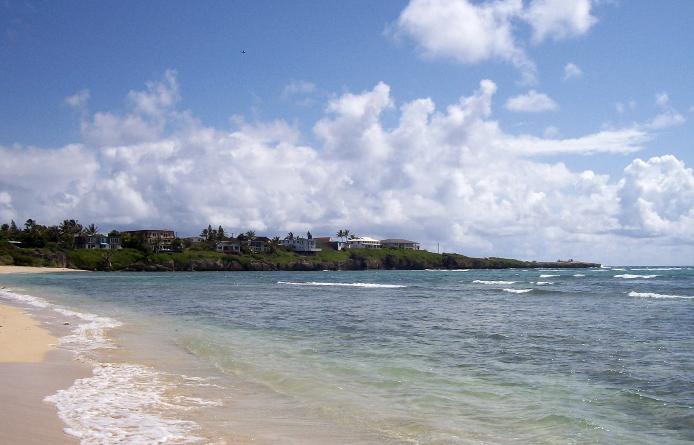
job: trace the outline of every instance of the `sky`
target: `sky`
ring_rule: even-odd
[[[151,227],[175,229],[181,236],[194,235],[209,224],[237,233],[251,229],[267,235],[310,232],[328,236],[345,227],[357,235],[418,240],[424,248],[480,256],[499,256],[543,260],[576,258],[611,264],[694,264],[694,33],[690,25],[694,2],[634,0],[467,0],[239,2],[127,1],[1,1],[0,9],[0,222],[33,220],[52,225],[70,217],[105,230]]]

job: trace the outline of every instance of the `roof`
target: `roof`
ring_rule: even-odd
[[[404,244],[419,244],[418,242],[404,239],[383,239],[385,240],[381,240],[381,243]]]
[[[355,237],[347,240],[349,243],[349,241],[356,242],[361,242],[365,241],[370,242],[379,242],[381,241],[368,237]]]

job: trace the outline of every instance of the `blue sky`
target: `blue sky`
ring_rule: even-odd
[[[471,254],[531,257],[588,254],[600,261],[693,263],[694,233],[685,227],[694,216],[691,178],[694,105],[694,37],[689,21],[694,15],[694,2],[509,0],[497,2],[415,1],[236,2],[69,2],[7,1],[0,4],[0,89],[0,155],[7,159],[0,183],[0,218],[22,220],[32,216],[50,224],[73,214],[108,228],[157,223],[190,233],[207,221],[233,228],[281,232],[305,227],[324,232],[344,225],[373,236],[409,236]],[[192,172],[212,182],[210,190],[235,189],[228,197],[221,193],[218,201],[199,198],[200,190],[177,190],[164,178],[144,180],[130,157],[118,158],[127,147],[164,170],[186,170],[180,181],[197,181]],[[255,161],[289,165],[274,178],[306,168],[318,171],[293,185],[303,197],[295,204],[284,186],[247,169],[231,180],[217,165],[226,161],[232,170],[241,157],[247,164]],[[403,105],[428,98],[433,102],[425,145],[401,149]],[[34,173],[53,157],[94,169],[85,177],[61,164],[36,187],[10,178],[19,163]],[[456,104],[489,128],[479,132],[466,123],[435,125],[433,116]],[[302,211],[272,211],[252,205],[252,200],[299,207]],[[522,164],[528,168],[517,180],[504,184],[504,169]],[[480,111],[458,101],[476,93],[490,108]],[[145,111],[139,99],[158,95],[157,111]],[[403,183],[398,175],[412,164],[423,168]],[[207,165],[199,156],[215,157],[232,149],[240,152]],[[599,178],[589,186],[576,183],[587,170]],[[151,147],[155,143],[174,143],[176,155]],[[196,148],[202,135],[216,134],[205,149]],[[302,167],[287,159],[301,155],[313,161]],[[495,231],[479,213],[504,223]],[[107,204],[98,199],[117,200],[132,193],[133,201]],[[323,176],[337,178],[336,190],[328,190]],[[363,174],[365,162],[386,175]],[[379,210],[395,205],[392,222]],[[547,140],[552,147],[539,153],[533,147]],[[493,93],[479,84],[486,78],[495,84]],[[562,215],[554,225],[545,226],[549,215]],[[594,249],[595,244],[611,245],[609,253]],[[514,194],[508,188],[520,183],[522,192]],[[558,175],[544,181],[529,175]],[[484,172],[499,179],[485,184]],[[434,192],[417,175],[429,178]],[[626,171],[638,158],[645,163]],[[425,157],[437,152],[439,161]]]

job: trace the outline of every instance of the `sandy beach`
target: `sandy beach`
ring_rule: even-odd
[[[67,351],[56,349],[57,337],[40,324],[39,320],[28,315],[19,307],[0,305],[0,383],[0,443],[15,444],[78,444],[78,440],[63,431],[65,425],[61,422],[53,405],[43,400],[46,396],[53,394],[59,389],[69,387],[76,379],[89,375],[89,369],[73,360],[72,354]]]
[[[63,268],[37,267],[23,266],[2,265],[0,268],[0,275],[4,274],[27,273],[41,273],[64,272],[84,272],[84,270],[77,269]]]

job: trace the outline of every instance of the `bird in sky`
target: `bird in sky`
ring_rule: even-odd
[[[246,52],[247,51],[243,50],[242,49],[241,54],[246,54]]]

